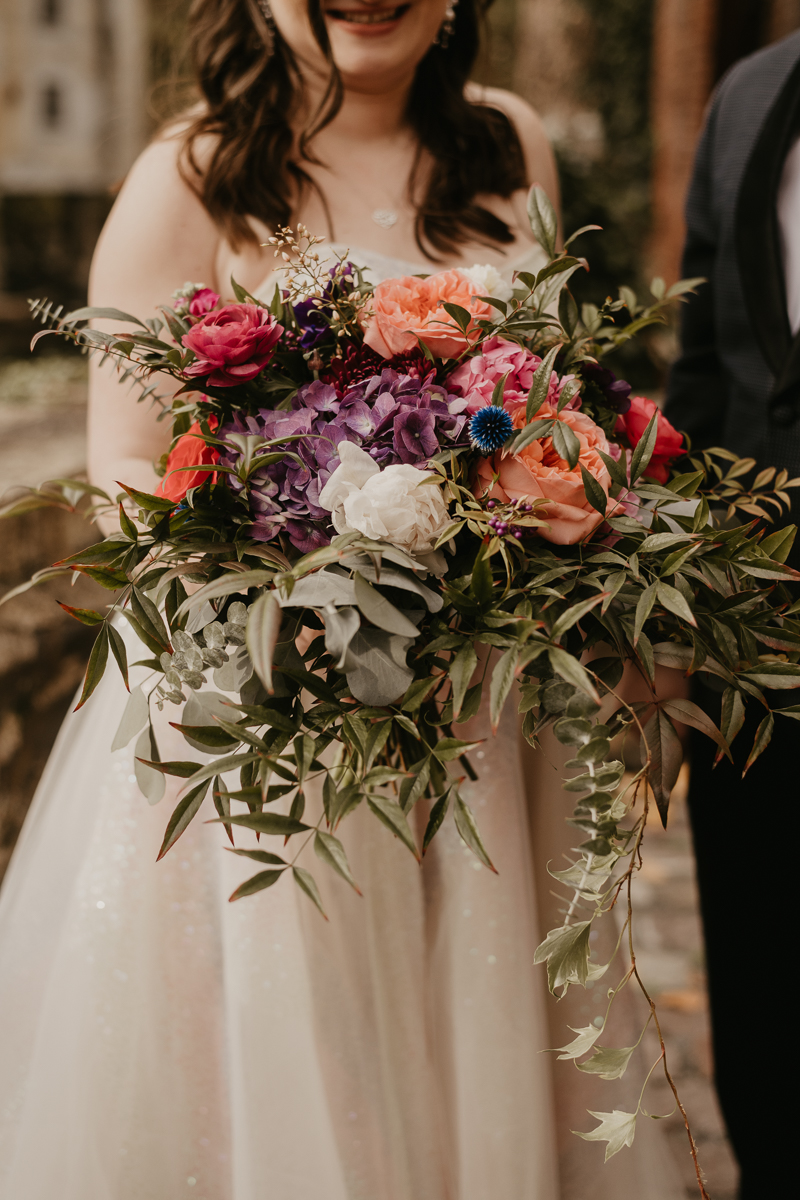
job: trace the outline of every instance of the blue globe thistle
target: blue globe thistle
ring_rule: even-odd
[[[513,423],[511,417],[504,408],[494,405],[490,405],[480,409],[471,418],[468,425],[468,431],[473,445],[484,455],[488,456],[503,446],[514,431]]]

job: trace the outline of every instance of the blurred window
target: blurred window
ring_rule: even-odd
[[[60,21],[62,14],[62,0],[40,0],[41,19],[44,24],[51,25],[55,25]]]
[[[63,109],[61,89],[56,85],[48,85],[42,90],[42,115],[44,124],[49,128],[56,128],[61,124]]]

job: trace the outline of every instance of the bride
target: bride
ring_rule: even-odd
[[[482,779],[465,791],[500,873],[494,877],[470,855],[452,828],[441,831],[421,869],[375,820],[359,810],[346,824],[347,851],[365,898],[334,877],[321,880],[329,923],[288,886],[230,905],[226,900],[242,877],[238,859],[224,852],[219,826],[195,821],[162,863],[154,862],[174,796],[150,808],[136,786],[134,745],[112,746],[127,696],[111,672],[85,709],[67,719],[40,787],[0,899],[0,1191],[1,1200],[500,1200],[673,1200],[667,1172],[638,1134],[634,1149],[603,1169],[600,1152],[566,1132],[586,1120],[586,1097],[572,1084],[555,1099],[545,1048],[570,1035],[548,1033],[543,972],[531,964],[541,934],[533,862],[541,876],[565,812],[556,778],[524,754],[513,718],[492,739],[481,713],[464,736],[487,738],[476,758]],[[231,276],[254,294],[269,299],[278,277],[266,241],[277,225],[302,223],[369,270],[371,280],[483,263],[510,281],[513,270],[544,262],[525,219],[526,188],[535,180],[559,201],[553,157],[537,115],[515,95],[469,84],[484,0],[413,0],[397,5],[374,0],[195,0],[189,24],[202,101],[180,124],[155,140],[132,169],[99,242],[92,273],[91,303],[148,316],[189,278],[231,297]],[[116,495],[118,481],[152,492],[167,433],[151,409],[120,388],[112,371],[94,365],[90,401],[91,480]],[[186,757],[166,714],[158,734],[162,756]],[[552,903],[541,877],[539,906]]]

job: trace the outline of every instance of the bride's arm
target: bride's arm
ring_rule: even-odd
[[[215,261],[221,235],[198,198],[182,179],[177,168],[178,142],[172,138],[153,142],[136,162],[123,186],[99,240],[91,269],[89,299],[91,305],[117,308],[143,319],[156,316],[158,305],[169,304],[172,293],[187,281],[216,285]],[[117,481],[151,492],[158,483],[153,464],[168,448],[170,424],[156,421],[157,411],[149,401],[137,403],[138,390],[120,384],[114,366],[93,359],[90,368],[88,442],[88,469],[91,482],[105,489],[113,497],[119,493]],[[121,325],[109,323],[107,327],[119,331]],[[161,393],[178,389],[159,386]]]

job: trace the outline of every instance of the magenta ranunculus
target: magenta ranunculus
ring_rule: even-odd
[[[221,298],[212,288],[204,287],[195,292],[189,304],[188,310],[190,315],[195,318],[202,317],[214,310],[219,303]]]
[[[526,403],[534,374],[542,359],[514,342],[496,336],[486,340],[481,346],[480,353],[464,361],[447,379],[448,390],[467,399],[467,412],[473,414],[482,407],[491,403],[494,387],[508,373],[504,393],[504,407],[513,415],[515,409]],[[547,402],[556,407],[563,385],[574,377],[570,375],[560,378],[553,371]],[[580,402],[577,396],[567,407],[578,408]]]
[[[268,310],[254,304],[231,304],[211,313],[199,321],[182,339],[183,345],[195,353],[197,359],[184,372],[189,377],[206,377],[205,381],[209,386],[228,387],[252,380],[260,373],[273,356],[276,345],[283,332],[283,328]]]

